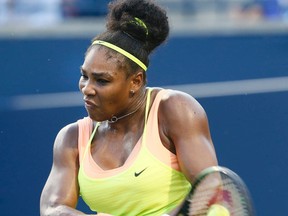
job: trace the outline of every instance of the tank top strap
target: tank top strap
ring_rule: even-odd
[[[79,157],[79,161],[80,163],[83,159],[85,150],[87,146],[89,138],[90,138],[90,134],[92,133],[93,127],[93,121],[92,119],[88,117],[83,117],[85,118],[80,119],[77,121],[78,127],[78,143]]]
[[[91,145],[92,141],[94,137],[98,127],[99,127],[100,123],[101,122],[96,122],[96,124],[93,130],[92,134],[91,134],[86,146],[85,149],[82,160],[81,159],[81,163],[82,163],[84,159],[87,155],[87,153]]]
[[[143,145],[146,145],[147,137],[147,127],[149,127],[149,122],[152,115],[150,114],[158,111],[159,104],[161,100],[163,95],[168,91],[162,88],[157,94],[154,100],[150,110],[149,111],[149,107],[151,99],[151,93],[153,89],[152,88],[148,88],[148,92],[146,104],[145,115],[145,122],[143,131],[142,140]]]
[[[147,88],[147,98],[145,108],[145,112],[144,127],[142,137],[142,145],[146,143],[147,125],[149,110],[151,98],[151,93],[153,89],[151,88]]]

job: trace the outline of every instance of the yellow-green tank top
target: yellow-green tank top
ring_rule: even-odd
[[[92,132],[93,123],[91,119],[87,117],[78,121],[79,131],[79,144],[80,168],[78,176],[78,180],[80,188],[80,194],[87,205],[95,212],[107,213],[116,216],[159,216],[170,211],[181,203],[186,196],[191,187],[191,185],[180,171],[176,156],[166,149],[161,142],[158,130],[158,107],[161,100],[166,91],[162,90],[158,93],[154,101],[148,116],[148,109],[150,102],[150,88],[146,103],[145,119],[147,119],[142,136],[134,148],[124,165],[118,168],[110,170],[102,170],[95,162],[92,157],[90,150],[91,141],[97,129],[97,125]]]

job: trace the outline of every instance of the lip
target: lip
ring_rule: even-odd
[[[93,101],[85,99],[84,98],[85,106],[88,107],[95,107],[96,105]]]

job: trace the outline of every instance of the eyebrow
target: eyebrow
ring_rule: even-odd
[[[101,77],[110,78],[114,78],[107,72],[92,72],[92,76],[96,77],[97,78]],[[84,73],[85,74],[87,74],[87,71],[85,69],[84,70],[82,66],[80,66],[80,71]]]

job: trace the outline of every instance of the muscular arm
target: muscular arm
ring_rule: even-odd
[[[53,157],[53,163],[51,171],[47,181],[42,192],[40,202],[40,210],[41,216],[51,215],[55,216],[59,215],[63,216],[70,215],[68,216],[79,215],[85,215],[85,214],[75,209],[78,200],[79,190],[77,178],[79,165],[78,158],[78,150],[77,146],[78,140],[78,128],[77,124],[72,124],[63,128],[58,134],[55,140],[54,146]]]
[[[159,113],[161,124],[161,129],[167,138],[167,142],[175,148],[176,155],[182,171],[188,180],[192,183],[196,175],[205,168],[217,165],[217,160],[210,134],[208,122],[206,114],[202,107],[194,98],[187,94],[176,91],[170,91],[160,104],[160,113]]]
[[[207,116],[201,105],[191,96],[181,92],[175,91],[170,91],[163,99],[160,104],[159,110],[160,134],[163,143],[168,149],[176,154],[181,170],[188,180],[192,183],[199,172],[208,167],[218,165],[217,158],[210,134]],[[169,215],[174,216],[178,212],[181,207],[181,205],[169,213]]]

